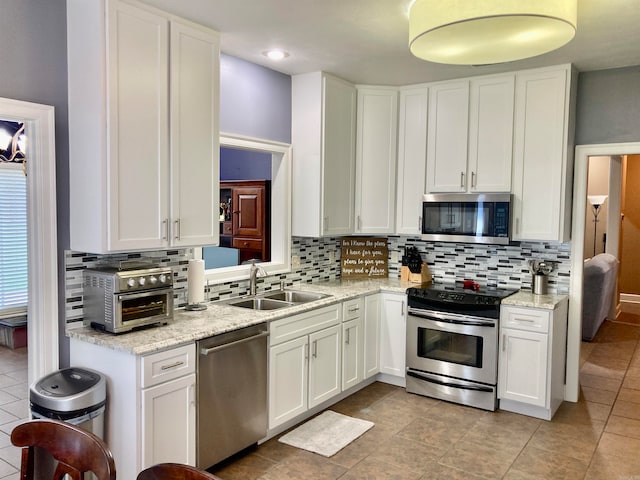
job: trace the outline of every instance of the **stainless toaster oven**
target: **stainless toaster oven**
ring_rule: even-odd
[[[94,269],[88,269],[84,271],[83,295],[84,299],[84,324],[91,327],[113,333],[120,333],[151,325],[165,324],[173,319],[174,302],[173,279],[171,267],[160,267],[125,269],[113,267],[101,267]]]

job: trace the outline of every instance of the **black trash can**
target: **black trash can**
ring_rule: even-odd
[[[36,418],[44,418],[61,420],[78,426],[104,439],[104,414],[106,403],[106,382],[102,374],[91,370],[72,367],[57,371],[44,377],[30,387],[30,405],[32,416]]]

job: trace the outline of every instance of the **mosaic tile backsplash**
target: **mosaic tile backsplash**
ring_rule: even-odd
[[[521,243],[509,246],[424,242],[419,237],[389,236],[388,240],[389,258],[389,277],[400,277],[400,262],[405,246],[416,246],[428,265],[435,282],[449,283],[473,280],[481,285],[505,288],[518,288],[530,290],[532,280],[527,261],[533,259],[558,261],[557,268],[549,275],[549,290],[553,293],[567,294],[569,290],[570,260],[570,243]],[[69,251],[65,252],[65,277],[66,321],[69,328],[80,326],[83,322],[82,270],[92,268],[105,261],[115,259],[147,259],[172,268],[174,275],[174,300],[176,307],[184,307],[187,297],[187,271],[188,261],[193,255],[191,248],[161,251],[112,255],[98,255]],[[340,279],[340,238],[307,238],[293,237],[292,242],[292,255],[300,257],[300,267],[286,274],[258,278],[258,292],[280,288],[281,281],[288,287],[300,284]],[[210,301],[248,294],[248,280],[207,285],[205,289],[205,298]]]

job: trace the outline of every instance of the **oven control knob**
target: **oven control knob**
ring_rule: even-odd
[[[127,286],[129,287],[133,287],[137,284],[136,283],[135,279],[131,278],[127,280]]]
[[[138,281],[138,282],[140,286],[144,286],[146,282],[146,277],[140,277]]]
[[[158,279],[154,276],[152,274],[149,278],[149,282],[151,282],[151,285],[156,285],[154,284],[158,283]]]
[[[160,284],[161,283],[165,283],[167,280],[167,276],[165,274],[161,274],[159,277]]]

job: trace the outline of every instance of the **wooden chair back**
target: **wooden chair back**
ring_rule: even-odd
[[[189,465],[173,463],[162,463],[149,467],[138,474],[137,480],[221,480],[220,478],[203,470],[198,469]]]
[[[55,420],[34,420],[16,426],[11,433],[11,440],[14,445],[22,448],[20,480],[36,480],[35,473],[36,464],[34,447],[38,447],[49,452],[58,463],[53,474],[52,480],[62,480],[65,474],[73,480],[83,480],[84,472],[93,472],[98,480],[116,480],[115,464],[111,452],[105,443],[98,437],[92,433],[71,424]],[[37,480],[43,480],[40,473]]]

